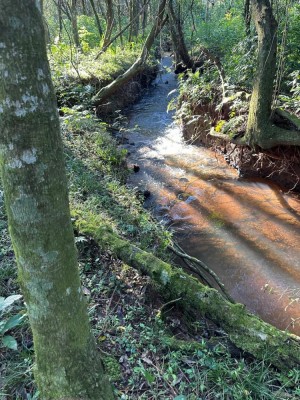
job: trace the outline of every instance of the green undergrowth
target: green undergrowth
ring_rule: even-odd
[[[97,59],[95,59],[99,50],[89,50],[88,53],[82,53],[66,44],[61,43],[57,45],[52,45],[49,51],[49,56],[52,78],[56,92],[59,106],[69,106],[80,105],[84,108],[92,108],[91,99],[94,94],[101,88],[105,86],[127,70],[131,66],[138,56],[140,52],[140,46],[136,44],[133,48],[129,45],[121,48],[117,46],[110,48]],[[147,62],[145,69],[151,71],[157,63],[151,56]]]
[[[113,382],[117,398],[121,400],[140,399],[206,400],[221,399],[227,400],[262,399],[297,399],[300,395],[300,371],[292,370],[287,373],[279,373],[269,366],[268,360],[257,362],[246,358],[237,352],[233,357],[226,335],[208,321],[200,320],[193,322],[176,307],[176,302],[165,304],[156,286],[150,280],[119,260],[115,259],[109,252],[99,248],[92,239],[77,232],[75,239],[79,253],[79,263],[84,293],[88,299],[90,320],[107,370]],[[88,113],[64,109],[65,114],[62,120],[62,135],[64,140],[71,206],[97,214],[119,234],[141,247],[164,257],[170,234],[162,229],[143,208],[142,200],[134,191],[126,186],[126,178],[130,172],[125,165],[126,152],[118,149],[115,141],[107,131],[105,125]],[[25,321],[24,326],[13,329],[10,333],[18,340],[18,351],[1,349],[1,365],[0,398],[4,400],[39,399],[33,380],[33,348],[28,325]],[[1,254],[1,297],[18,293],[15,265],[4,212],[2,194],[0,200]],[[25,306],[20,301],[10,312],[16,313]]]
[[[169,242],[170,234],[157,224],[143,207],[143,199],[139,193],[125,184],[127,176],[130,172],[126,164],[126,150],[117,148],[117,143],[107,131],[105,124],[86,112],[80,113],[72,110],[64,109],[65,115],[62,119],[62,128],[65,147],[67,170],[69,178],[70,203],[77,209],[94,213],[100,216],[121,235],[131,240],[144,249],[150,249],[163,257],[165,253],[164,251]]]
[[[230,355],[226,335],[220,331],[216,334],[216,327],[204,321],[190,322],[187,316],[181,314],[176,308],[176,303],[165,304],[154,285],[145,276],[141,276],[133,269],[120,261],[114,260],[108,253],[102,254],[91,239],[85,238],[80,243],[80,260],[83,276],[84,291],[91,301],[90,315],[93,322],[94,332],[103,355],[106,367],[112,377],[118,399],[175,399],[179,400],[218,399],[272,399],[297,398],[297,392],[292,388],[299,379],[296,371],[291,371],[286,377],[269,367],[267,360],[259,362],[249,362],[240,356],[235,358]],[[105,267],[99,269],[100,264]]]

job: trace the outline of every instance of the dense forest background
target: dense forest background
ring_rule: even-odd
[[[173,69],[178,77],[179,92],[168,108],[176,110],[176,119],[182,125],[185,138],[192,143],[216,147],[243,176],[269,176],[290,190],[299,190],[300,166],[300,5],[298,1],[215,0],[64,0],[16,1],[0,0],[0,128],[1,132],[0,251],[0,336],[1,342],[0,395],[3,399],[189,399],[297,399],[300,395],[300,338],[269,325],[233,301],[216,275],[201,261],[188,256],[178,247],[170,231],[153,219],[142,205],[149,194],[126,185],[128,175],[140,167],[126,164],[127,151],[121,147],[125,139],[126,107],[137,101],[156,79],[163,75],[162,59],[165,55],[173,57]],[[34,195],[40,215],[28,200],[15,212],[14,204],[25,194]],[[193,276],[178,267],[175,255],[184,259]],[[66,167],[72,226],[70,220],[64,163]],[[291,295],[290,304],[299,303],[299,297]],[[48,168],[47,186],[41,177]],[[288,327],[299,324],[298,318],[292,319]],[[73,231],[79,262],[73,245]]]

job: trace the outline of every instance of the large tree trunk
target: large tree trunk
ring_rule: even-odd
[[[251,0],[252,12],[252,17],[254,21],[258,35],[258,52],[257,69],[250,103],[246,134],[243,141],[252,147],[257,145],[264,149],[267,149],[277,145],[300,145],[300,132],[281,129],[277,127],[272,123],[271,116],[271,111],[273,92],[273,87],[276,70],[277,36],[277,23],[274,17],[269,0]]]
[[[29,0],[0,0],[0,138],[0,167],[4,190],[9,227],[18,266],[19,280],[26,304],[33,335],[37,369],[35,374],[42,400],[65,399],[106,400],[115,398],[103,370],[103,366],[90,331],[85,299],[81,289],[72,228],[70,219],[64,162],[56,104],[47,58],[42,18],[36,2]]]
[[[97,106],[104,102],[107,98],[117,91],[120,87],[126,83],[135,76],[138,72],[142,70],[152,46],[155,39],[164,25],[165,21],[163,17],[166,3],[166,0],[161,0],[159,6],[158,13],[154,24],[145,42],[141,53],[139,57],[131,67],[123,74],[119,76],[111,83],[105,87],[100,90],[92,99],[93,103]]]

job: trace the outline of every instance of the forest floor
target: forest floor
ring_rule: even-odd
[[[300,395],[300,373],[296,370],[281,372],[271,367],[267,359],[263,361],[252,360],[247,354],[242,354],[229,343],[226,334],[208,320],[192,319],[176,306],[176,302],[165,303],[159,289],[153,282],[96,245],[93,239],[75,231],[75,239],[79,254],[79,263],[83,287],[89,306],[89,314],[95,336],[118,399],[171,399],[175,400],[218,399],[297,399]],[[144,249],[170,261],[170,256],[166,250],[171,234],[154,221],[149,213],[143,209],[143,196],[126,186],[126,178],[133,170],[126,168],[126,151],[118,149],[117,142],[108,131],[110,127],[88,111],[64,107],[61,121],[69,183],[71,209],[77,209],[95,213],[106,221],[121,235]],[[17,339],[18,347],[16,351],[2,347],[0,355],[0,398],[4,400],[39,399],[33,378],[33,366],[34,350],[28,321],[26,319],[22,324],[8,332]],[[0,295],[4,297],[19,293],[14,255],[8,233],[3,201],[3,194],[1,190],[0,195],[0,265]],[[20,299],[1,317],[1,321],[18,312],[24,312],[24,304]],[[118,123],[115,119],[113,123],[115,129]]]

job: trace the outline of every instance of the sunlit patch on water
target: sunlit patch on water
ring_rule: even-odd
[[[167,93],[176,87],[176,80],[170,73],[166,78],[170,85],[158,84],[156,89],[151,91],[138,107],[133,108],[129,124],[130,140],[136,144],[131,147],[129,161],[140,166],[140,171],[130,177],[132,185],[151,191],[151,196],[147,203],[159,220],[173,230],[185,251],[202,260],[219,275],[233,297],[266,320],[283,329],[287,328],[300,335],[300,324],[293,327],[291,318],[300,319],[300,304],[295,300],[300,294],[300,202],[297,196],[283,194],[277,187],[262,180],[240,180],[236,171],[228,167],[224,160],[219,156],[207,149],[185,144],[179,127],[174,124],[171,113],[167,113]]]

